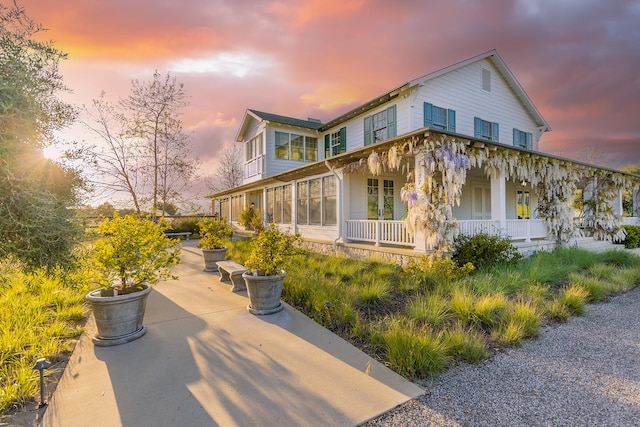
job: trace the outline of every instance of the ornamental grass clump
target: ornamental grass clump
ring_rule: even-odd
[[[108,218],[98,226],[98,232],[102,237],[95,242],[94,251],[95,268],[101,275],[99,282],[101,286],[106,293],[112,292],[115,287],[119,293],[140,290],[146,285],[153,285],[164,279],[177,278],[172,274],[171,267],[179,263],[180,259],[179,239],[171,239],[165,236],[166,226],[154,222],[148,219],[133,215],[119,216],[116,212],[112,220]]]

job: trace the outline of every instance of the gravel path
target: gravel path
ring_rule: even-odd
[[[485,363],[454,368],[426,385],[428,391],[425,395],[371,421],[365,426],[640,426],[640,286],[626,293],[612,298],[608,302],[587,306],[587,315],[573,318],[566,324],[543,328],[539,339],[495,356]]]

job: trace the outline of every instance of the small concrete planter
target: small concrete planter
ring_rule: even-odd
[[[137,339],[145,334],[146,328],[143,324],[147,298],[152,288],[147,286],[144,290],[123,295],[102,297],[100,289],[89,292],[86,296],[91,305],[97,328],[97,334],[91,339],[96,346],[113,346],[123,344]]]
[[[248,311],[255,315],[264,315],[273,314],[283,310],[284,307],[280,299],[281,297],[284,277],[286,276],[286,272],[283,271],[281,275],[277,276],[261,276],[244,273],[242,276],[244,278],[250,303],[247,307]]]
[[[218,249],[209,249],[201,248],[205,266],[204,272],[214,272],[218,271],[218,267],[216,263],[224,260],[226,256],[227,248],[226,247]]]

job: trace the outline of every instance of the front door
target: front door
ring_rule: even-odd
[[[367,183],[367,202],[368,220],[394,220],[394,181],[388,179],[368,178]]]

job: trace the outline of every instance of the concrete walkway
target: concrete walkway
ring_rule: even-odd
[[[96,329],[92,319],[88,323],[86,333],[81,337],[44,415],[42,425],[51,427],[102,426],[350,426],[362,423],[422,394],[422,389],[401,377],[287,305],[282,312],[267,316],[253,316],[246,311],[247,292],[231,293],[229,284],[219,282],[217,273],[202,272],[204,265],[195,241],[184,241],[183,262],[174,269],[180,280],[159,283],[149,296],[145,321],[147,333],[136,341],[116,347],[94,347],[90,338]]]

